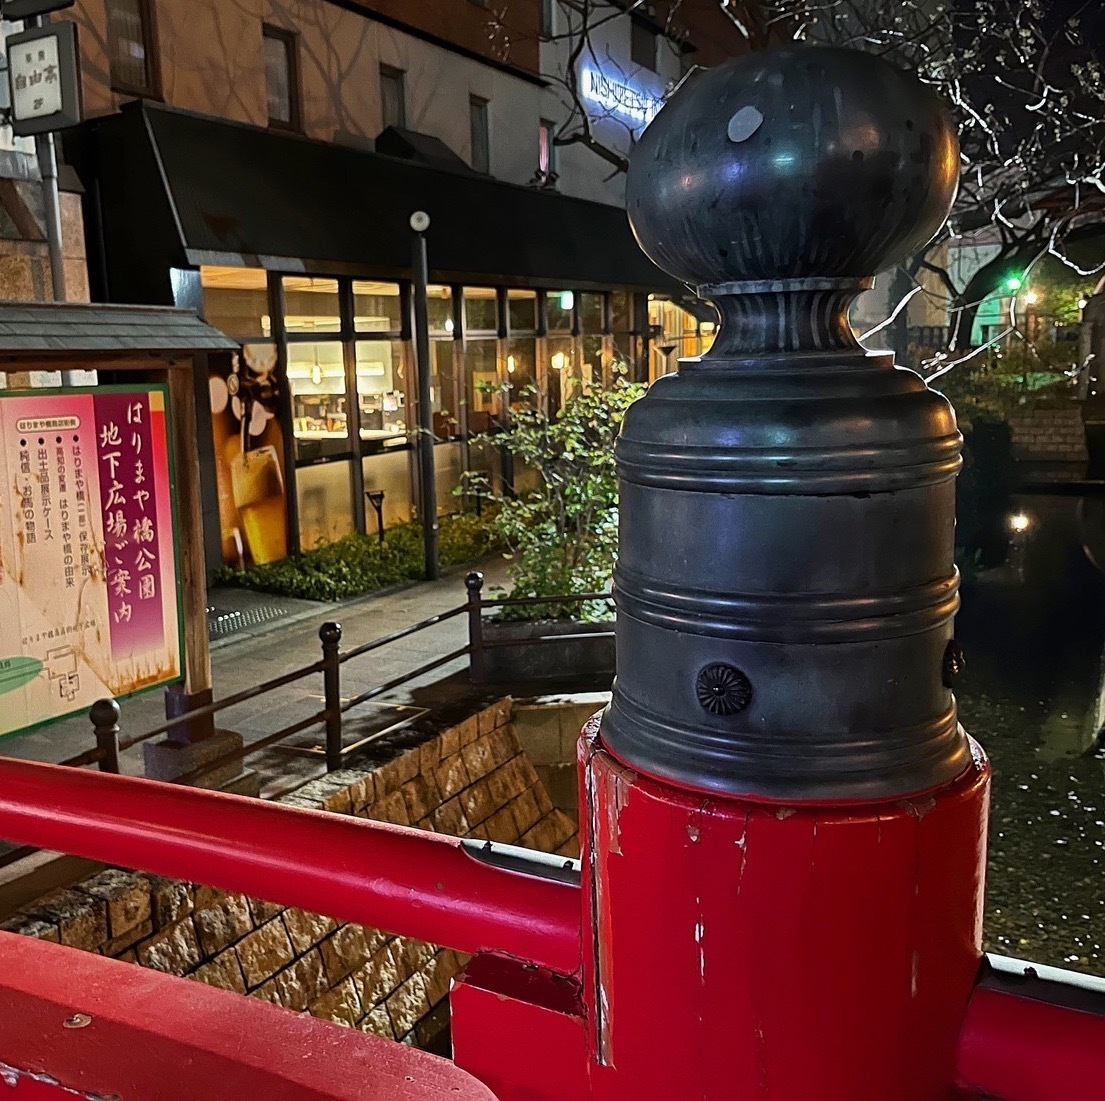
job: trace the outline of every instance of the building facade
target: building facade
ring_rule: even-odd
[[[78,22],[86,123],[65,136],[65,151],[83,186],[92,296],[105,300],[193,306],[243,347],[233,360],[212,359],[196,394],[213,412],[198,441],[205,474],[209,566],[269,561],[359,531],[412,518],[418,496],[414,450],[417,386],[411,328],[411,213],[429,214],[431,377],[439,510],[454,511],[464,470],[499,476],[497,450],[472,439],[499,428],[518,404],[558,405],[577,387],[623,370],[649,378],[709,345],[713,322],[680,308],[686,293],[644,259],[627,229],[617,159],[687,71],[743,49],[743,38],[711,0],[626,6],[615,0],[162,0],[80,0],[64,16]]]
[[[0,300],[36,302],[47,302],[53,299],[52,274],[46,235],[44,199],[34,139],[15,137],[5,112],[0,114]],[[89,294],[80,190],[76,175],[64,167],[60,176],[65,300],[75,302],[88,301]],[[7,35],[23,28],[21,24],[0,19],[0,67],[6,66],[6,52],[3,48]],[[0,75],[0,108],[9,109],[6,71]]]

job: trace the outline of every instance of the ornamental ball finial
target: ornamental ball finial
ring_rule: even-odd
[[[954,199],[959,171],[958,143],[952,121],[933,91],[913,76],[871,54],[830,47],[792,46],[740,56],[690,80],[671,98],[644,133],[633,153],[627,183],[628,213],[639,244],[658,266],[693,287],[712,288],[732,283],[769,280],[861,278],[893,266],[925,245],[941,226]]]

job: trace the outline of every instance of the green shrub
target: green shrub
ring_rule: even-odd
[[[352,535],[314,550],[273,563],[241,571],[224,567],[216,577],[218,582],[273,594],[320,601],[338,601],[364,595],[398,583],[420,579],[424,572],[423,538],[421,526],[415,522],[388,528],[382,544],[376,535]],[[440,529],[440,561],[443,568],[473,562],[501,548],[503,544],[495,528],[493,511],[489,510],[482,518],[466,513],[442,519]]]
[[[496,530],[507,547],[513,598],[607,592],[612,580],[618,537],[618,488],[613,449],[626,409],[646,391],[643,385],[628,382],[619,370],[611,388],[577,389],[554,419],[532,409],[515,412],[509,429],[488,439],[514,456],[516,468],[531,470],[538,480],[538,487],[515,498],[497,497]],[[504,609],[504,619],[604,619],[611,615],[607,601],[540,604]]]

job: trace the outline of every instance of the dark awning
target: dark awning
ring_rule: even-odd
[[[144,307],[105,305],[0,302],[0,355],[31,353],[51,355],[122,353],[138,352],[151,354],[181,352],[226,351],[237,349],[239,345],[199,319],[194,311],[161,307]]]
[[[67,140],[67,148],[94,196],[102,221],[103,272],[113,298],[149,301],[151,278],[166,287],[168,268],[215,264],[243,264],[284,270],[400,276],[409,270],[410,213],[424,209],[431,217],[428,245],[432,279],[553,287],[628,287],[672,293],[683,290],[651,264],[637,246],[621,208],[500,182],[477,174],[451,172],[379,154],[135,102],[118,114],[88,123]]]

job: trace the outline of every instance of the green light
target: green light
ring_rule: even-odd
[[[1022,277],[1015,275],[1011,275],[1005,279],[1005,287],[1010,291],[1016,291],[1022,286]]]
[[[559,298],[560,304],[560,308],[565,311],[569,311],[573,309],[574,305],[574,293],[571,291],[565,291],[560,293]]]

